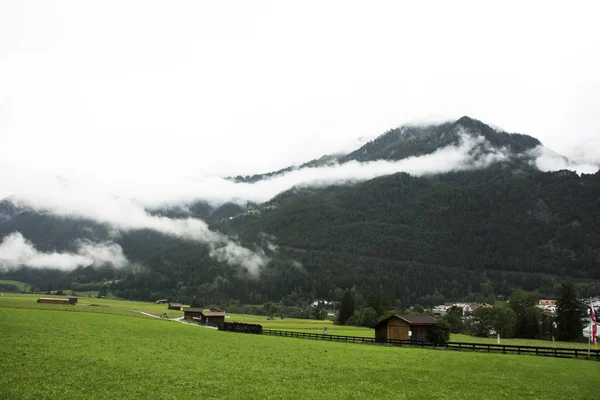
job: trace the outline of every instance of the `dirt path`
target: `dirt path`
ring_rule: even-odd
[[[173,321],[188,325],[194,326],[211,329],[218,329],[218,328],[210,326],[198,325],[200,324],[188,322],[183,320],[183,317],[179,317],[177,318],[166,318],[167,319],[165,320]],[[137,310],[129,310],[132,311],[137,312],[150,317],[161,319],[165,319],[165,318],[163,318],[158,315],[145,312]]]

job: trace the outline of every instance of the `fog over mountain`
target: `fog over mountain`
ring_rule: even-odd
[[[0,269],[14,268],[22,266],[36,268],[54,268],[62,270],[71,270],[78,267],[99,266],[109,264],[115,267],[120,268],[128,265],[128,261],[119,245],[110,242],[100,243],[95,243],[80,240],[76,241],[77,251],[73,253],[65,252],[42,252],[36,249],[34,245],[23,237],[21,233],[16,232],[3,238],[3,240],[0,244]]]
[[[111,267],[100,275],[117,281],[120,295],[128,298],[171,297],[174,283],[188,282],[190,287],[183,297],[198,289],[217,297],[224,294],[249,301],[285,296],[300,287],[318,293],[364,279],[365,259],[377,272],[373,280],[388,279],[389,291],[398,292],[404,283],[421,288],[404,300],[430,293],[417,283],[444,270],[461,283],[437,282],[437,287],[448,296],[468,293],[470,287],[490,278],[498,291],[530,285],[553,287],[552,281],[535,274],[575,276],[595,280],[594,266],[600,250],[593,243],[597,163],[578,164],[544,147],[538,139],[522,134],[510,134],[467,116],[457,120],[430,124],[408,124],[387,131],[362,145],[277,171],[232,177],[136,177],[125,171],[111,178],[103,174],[95,178],[77,174],[59,176],[34,169],[0,170],[0,183],[11,195],[0,203],[0,264],[6,276],[38,282],[34,271],[49,268],[62,270],[61,282],[87,281],[81,269]],[[363,290],[370,291],[378,283],[365,280]]]
[[[417,176],[483,167],[513,157],[520,157],[544,171],[567,169],[593,174],[599,167],[600,161],[579,164],[551,151],[540,144],[517,153],[509,148],[492,144],[475,130],[469,132],[459,124],[455,129],[456,138],[452,141],[428,142],[428,136],[420,146],[429,146],[430,151],[424,154],[419,148],[409,149],[405,156],[381,155],[373,154],[373,161],[360,161],[369,151],[370,146],[389,134],[385,134],[363,146],[328,156],[326,162],[307,164],[264,177],[254,182],[236,181],[215,176],[134,176],[123,170],[115,175],[81,176],[75,169],[71,175],[58,175],[31,168],[1,168],[0,181],[3,192],[8,196],[33,208],[105,221],[118,226],[118,221],[127,220],[122,226],[144,226],[166,231],[171,228],[160,228],[158,222],[139,223],[132,220],[143,218],[138,207],[154,209],[166,206],[185,205],[202,199],[214,205],[233,202],[243,205],[247,202],[262,203],[295,186],[311,186],[315,187],[356,182],[399,172],[405,172]],[[399,143],[414,143],[414,138],[401,139]],[[418,125],[408,125],[406,129],[414,129]],[[173,233],[182,228],[172,228]],[[176,234],[184,236],[188,234],[182,232]],[[363,155],[352,158],[352,154]]]

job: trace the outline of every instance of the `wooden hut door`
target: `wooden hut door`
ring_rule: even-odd
[[[388,328],[389,329],[388,334],[388,339],[391,339],[396,340],[400,339],[400,326],[396,325],[389,325]]]
[[[401,340],[409,340],[408,332],[409,330],[409,326],[404,325],[398,327],[399,329],[399,333],[397,338]]]

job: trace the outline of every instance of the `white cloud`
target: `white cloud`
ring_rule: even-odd
[[[574,161],[551,150],[543,146],[538,146],[528,152],[531,156],[535,157],[533,164],[542,171],[573,170],[579,174],[583,173],[592,174],[597,172],[600,168],[600,160],[596,159],[596,162],[586,160],[584,156],[578,159],[583,161]]]
[[[379,176],[402,172],[417,176],[484,167],[506,158],[508,154],[503,150],[490,150],[491,146],[481,137],[476,138],[463,134],[459,145],[442,148],[431,154],[394,161],[381,160],[363,163],[354,161],[321,167],[297,169],[287,173],[253,183],[238,183],[215,176],[209,177],[203,176],[183,179],[175,177],[158,177],[154,180],[137,179],[124,173],[111,180],[102,180],[91,177],[58,177],[45,174],[39,171],[0,168],[0,181],[13,197],[36,209],[46,209],[55,213],[93,219],[120,229],[151,229],[189,239],[210,242],[218,242],[223,240],[222,236],[209,230],[204,222],[192,219],[173,220],[165,217],[149,216],[145,209],[166,206],[182,206],[185,210],[185,205],[197,200],[204,200],[217,204],[228,202],[244,203],[248,201],[261,203],[269,200],[278,194],[295,186],[319,186],[369,180]],[[477,153],[481,146],[488,149],[487,153]]]
[[[115,235],[120,231],[149,229],[169,235],[205,244],[209,247],[211,256],[220,261],[243,266],[255,274],[270,261],[265,249],[273,253],[277,249],[267,240],[254,250],[243,247],[234,240],[218,232],[212,231],[204,221],[192,218],[173,219],[149,214],[147,209],[168,206],[180,207],[183,211],[189,203],[199,200],[208,201],[216,205],[231,201],[243,204],[249,201],[261,203],[269,200],[278,194],[294,187],[315,187],[347,184],[369,180],[380,176],[403,172],[416,176],[420,176],[487,167],[493,163],[507,159],[510,155],[507,149],[495,149],[482,137],[474,137],[466,131],[461,131],[459,144],[441,148],[431,154],[394,161],[381,160],[361,163],[355,161],[321,167],[297,169],[287,173],[253,183],[238,183],[218,177],[157,177],[156,180],[128,175],[126,171],[112,179],[95,179],[84,176],[50,176],[38,170],[0,168],[0,182],[5,189],[13,193],[12,201],[39,210],[70,217],[91,219],[111,227]],[[599,167],[591,165],[577,165],[541,146],[528,153],[536,158],[535,164],[542,170],[571,168],[583,172],[595,172]],[[113,255],[108,248],[102,253],[97,246],[93,248],[96,260],[104,253],[109,260]],[[85,245],[81,245],[77,257],[89,257]],[[62,255],[52,255],[55,264]]]
[[[600,65],[598,23],[599,3],[592,0],[569,3],[506,1],[494,4],[471,1],[437,2],[432,3],[383,1],[372,4],[350,1],[306,2],[217,2],[179,1],[175,4],[138,0],[92,2],[49,0],[34,2],[0,2],[0,158],[15,164],[36,164],[58,174],[76,169],[85,175],[113,177],[126,170],[136,176],[229,175],[258,173],[278,169],[334,152],[352,138],[376,134],[424,115],[469,115],[514,131],[531,134],[562,154],[567,147],[598,136],[600,117],[597,112]]]
[[[489,146],[484,139],[463,135],[461,143],[457,146],[448,146],[428,155],[395,161],[353,162],[317,168],[304,168],[254,183],[238,183],[218,177],[203,177],[185,180],[170,179],[144,182],[131,177],[127,180],[121,175],[118,179],[102,181],[87,177],[48,176],[39,171],[0,168],[0,177],[3,187],[13,193],[11,200],[16,203],[58,215],[79,218],[91,219],[117,230],[132,230],[149,229],[169,235],[209,245],[210,256],[230,264],[244,266],[252,273],[256,273],[270,260],[262,248],[252,250],[244,247],[222,234],[211,230],[204,221],[192,218],[174,219],[148,214],[147,208],[170,205],[183,206],[196,200],[206,200],[216,204],[232,201],[240,203],[251,202],[265,202],[280,193],[296,186],[319,186],[357,182],[403,171],[417,176],[466,169],[481,168],[507,157],[500,150],[491,151],[486,154],[478,154],[476,149]],[[272,252],[277,249],[266,239],[261,246]],[[111,255],[108,251],[101,253],[94,247],[96,260],[102,254]],[[86,257],[86,246],[81,246],[79,257]]]
[[[80,266],[84,267],[94,265],[99,266],[110,264],[118,268],[126,266],[128,262],[122,251],[121,247],[117,244],[109,242],[105,243],[94,243],[87,241],[79,241],[76,243],[77,249],[76,253],[62,252],[40,252],[28,241],[24,238],[20,232],[15,232],[3,238],[0,244],[0,268],[15,268],[21,266],[25,266],[35,268],[52,268],[64,270],[71,270]]]
[[[195,241],[208,245],[211,250],[211,254],[221,261],[234,265],[240,265],[245,267],[252,273],[257,273],[259,268],[268,263],[268,258],[261,252],[254,252],[241,246],[222,234],[210,230],[204,221],[192,218],[182,219],[174,219],[150,215],[142,205],[129,198],[122,197],[109,193],[103,193],[97,190],[92,190],[87,185],[75,186],[67,184],[63,180],[57,185],[46,186],[46,191],[31,191],[17,194],[11,198],[13,202],[42,211],[47,211],[57,215],[79,218],[90,219],[117,229],[126,231],[148,229],[183,239]]]

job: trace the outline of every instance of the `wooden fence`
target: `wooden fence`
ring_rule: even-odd
[[[587,358],[588,353],[587,349],[543,347],[535,346],[491,344],[460,342],[451,342],[437,345],[428,341],[404,340],[396,340],[392,339],[382,340],[377,340],[373,338],[352,336],[332,335],[313,333],[263,329],[261,333],[269,335],[288,337],[307,338],[307,339],[354,343],[386,345],[412,347],[430,348],[463,351],[471,351],[508,354],[516,354],[546,356],[562,358]],[[600,361],[600,350],[590,350],[590,359]]]

